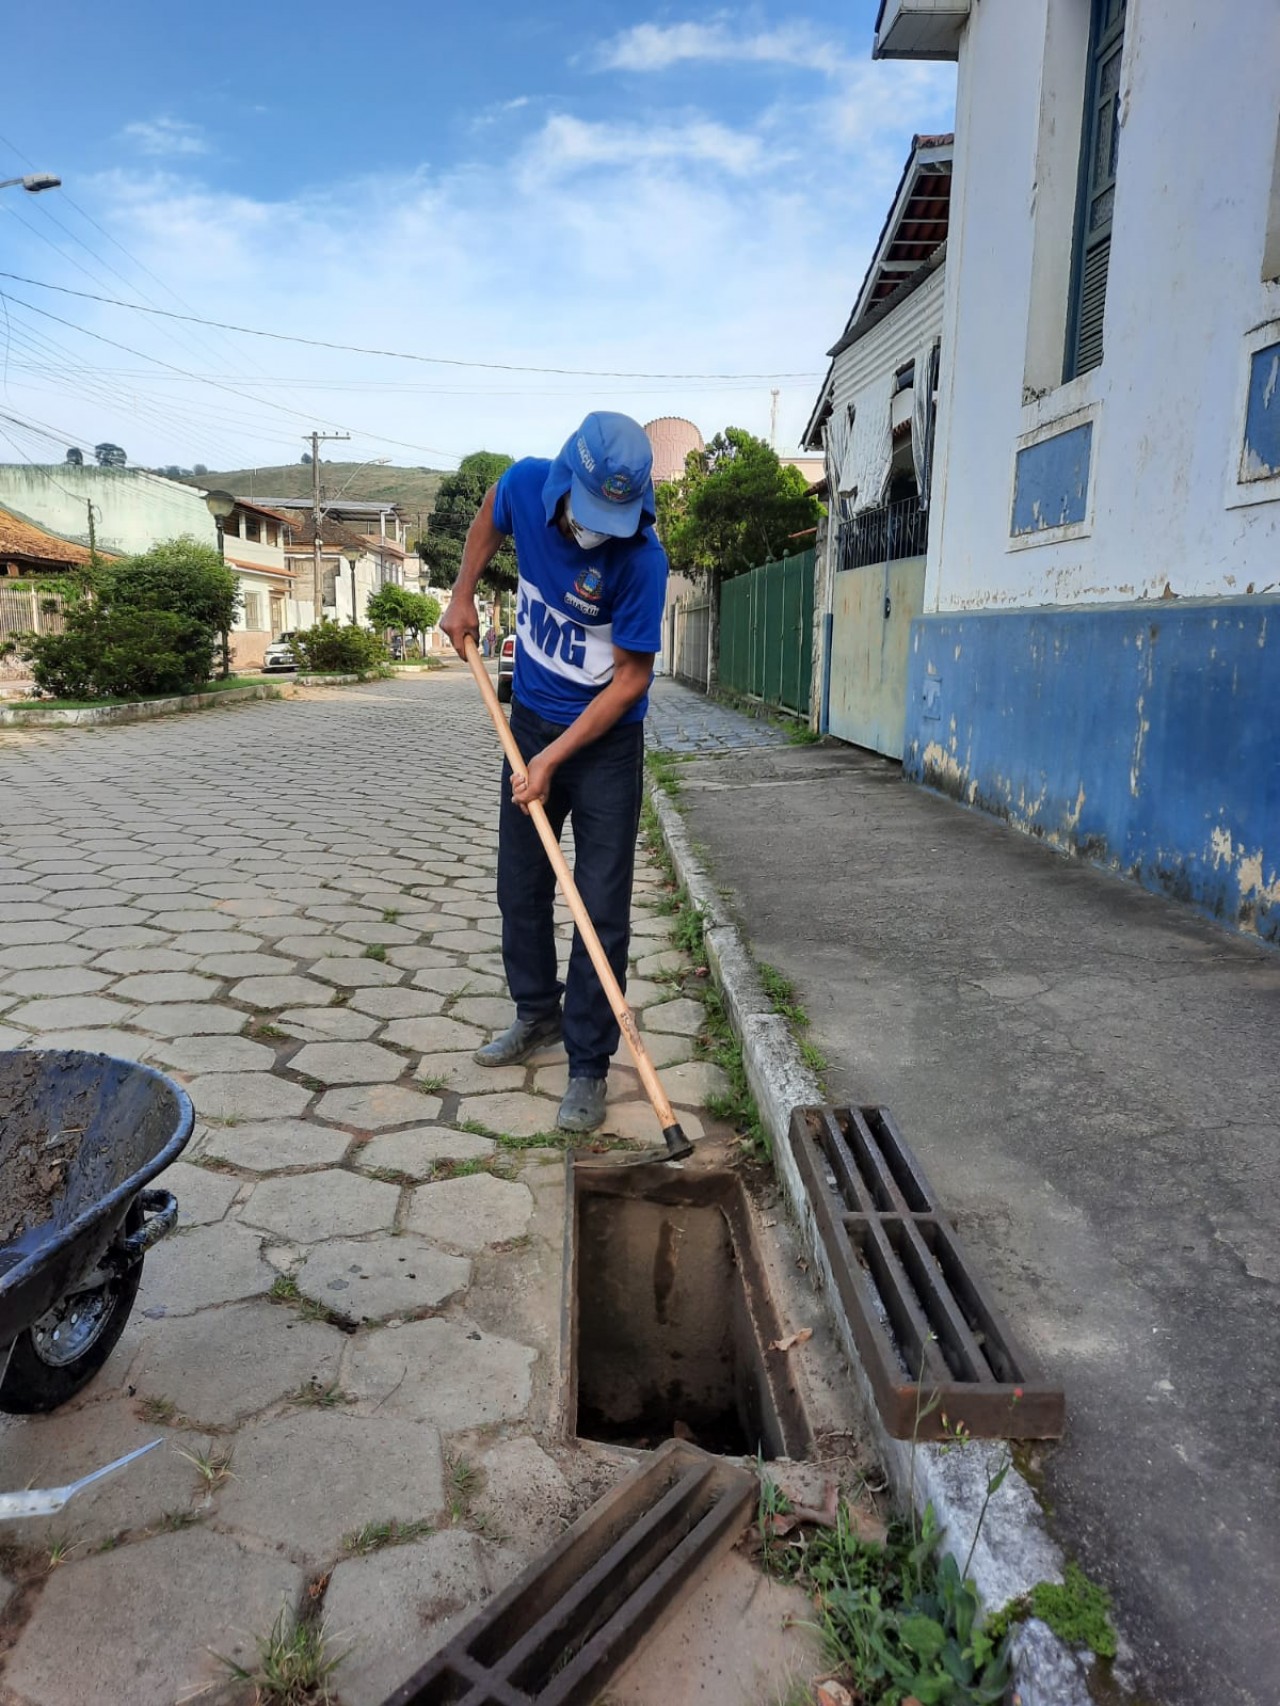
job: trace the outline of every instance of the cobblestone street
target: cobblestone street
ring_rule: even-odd
[[[2,1701],[34,1706],[238,1699],[216,1654],[245,1661],[280,1610],[316,1598],[345,1658],[335,1680],[345,1706],[377,1706],[468,1611],[600,1492],[607,1469],[556,1435],[564,1200],[563,1157],[536,1140],[553,1129],[566,1069],[559,1048],[522,1067],[482,1070],[470,1052],[508,1019],[494,892],[498,749],[473,682],[456,669],[430,677],[331,690],[116,729],[61,730],[0,736],[0,1045],[97,1049],[158,1064],[190,1090],[197,1130],[183,1160],[160,1180],[180,1197],[181,1229],[150,1253],[135,1315],[106,1368],[81,1399],[48,1418],[0,1420],[0,1485],[59,1485],[158,1435],[165,1446],[72,1502],[58,1520],[10,1525],[4,1562]],[[670,983],[679,970],[653,867],[640,865],[629,993],[686,1133],[703,1135],[698,1109],[721,1075],[694,1055],[703,1010]],[[623,1051],[612,1078],[607,1138],[649,1145],[660,1134]],[[660,739],[703,745],[669,706]]]

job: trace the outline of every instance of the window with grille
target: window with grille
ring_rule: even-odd
[[[1121,70],[1127,0],[1093,0],[1081,163],[1081,174],[1064,376],[1068,380],[1101,364],[1103,357],[1103,331],[1118,161]]]
[[[246,592],[244,598],[244,617],[246,630],[257,631],[265,629],[263,596],[261,592]]]

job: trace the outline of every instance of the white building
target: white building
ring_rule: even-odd
[[[1280,940],[1280,769],[1274,736],[1280,573],[1280,9],[1273,0],[1240,0],[1225,30],[1181,0],[882,0],[876,56],[959,58],[956,141],[942,336],[943,364],[923,613],[912,629],[904,758],[908,775],[1269,939]]]
[[[910,625],[923,608],[930,471],[941,338],[954,137],[947,135],[916,135],[873,256],[840,338],[829,352],[830,366],[802,438],[806,447],[824,450],[827,523],[820,532],[816,566],[814,687],[818,725],[823,731],[898,759],[902,757]]]

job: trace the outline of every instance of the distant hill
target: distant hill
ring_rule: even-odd
[[[417,517],[430,514],[444,471],[422,468],[359,465],[324,459],[320,470],[323,495],[330,500],[340,493],[349,500],[391,502],[403,506],[411,533],[415,530]],[[201,476],[184,476],[185,482],[206,488],[225,489],[238,496],[263,503],[273,498],[310,497],[312,492],[312,469],[299,462],[288,465],[225,471],[210,470]]]

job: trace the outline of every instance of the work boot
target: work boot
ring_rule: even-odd
[[[472,1058],[482,1066],[497,1067],[520,1063],[541,1048],[560,1040],[562,1033],[562,1016],[558,1010],[555,1014],[532,1020],[523,1020],[517,1017],[510,1027],[474,1053]]]
[[[557,1127],[562,1131],[586,1133],[595,1130],[605,1119],[607,1078],[570,1077],[558,1114]]]

